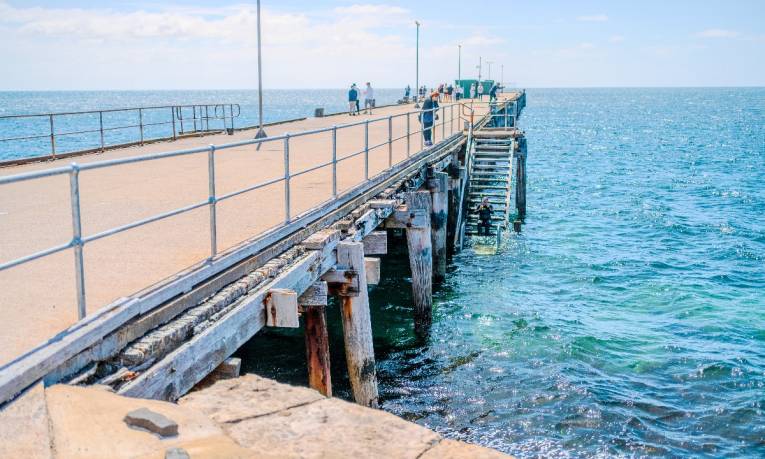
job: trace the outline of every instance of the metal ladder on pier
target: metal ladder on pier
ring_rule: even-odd
[[[507,227],[510,216],[514,142],[513,138],[485,138],[475,137],[475,149],[469,173],[468,215],[465,230],[465,235],[477,235],[478,216],[475,210],[484,197],[488,197],[493,208],[491,236],[498,238]]]

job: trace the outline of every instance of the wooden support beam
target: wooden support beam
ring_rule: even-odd
[[[409,258],[412,275],[412,281],[414,308],[415,331],[419,333],[426,332],[432,321],[432,249],[430,224],[428,220],[428,224],[422,227],[413,227],[407,228],[407,244],[409,252]],[[413,209],[424,210],[429,218],[431,211],[431,199],[428,191],[406,193],[406,203]]]
[[[277,327],[299,328],[299,323],[297,294],[294,290],[277,288],[269,290],[264,300],[266,315],[266,326]]]
[[[375,285],[379,284],[380,277],[381,271],[381,262],[380,258],[372,257],[365,257],[364,259],[366,275],[366,280],[368,285]]]
[[[447,238],[446,232],[447,228],[448,210],[448,183],[449,179],[448,174],[441,172],[436,172],[433,177],[429,182],[429,189],[432,203],[431,224],[431,233],[433,260],[433,273],[436,280],[443,280],[446,274],[447,256],[446,244]]]
[[[364,250],[365,255],[382,255],[387,254],[387,231],[373,231],[363,238]]]
[[[345,352],[352,392],[356,402],[364,406],[378,407],[378,393],[370,313],[364,259],[363,244],[359,242],[343,242],[338,243],[337,254],[338,263],[341,267],[359,272],[359,295],[354,297],[343,295],[341,312],[345,345]]]
[[[385,224],[385,228],[409,228],[413,227],[417,228],[421,228],[429,224],[430,217],[429,210],[421,209],[413,209],[404,205],[398,207],[391,216],[386,219]]]
[[[309,386],[328,397],[332,397],[329,344],[326,316],[326,311],[328,287],[326,282],[319,281],[315,283],[300,296],[299,302],[304,311],[305,327],[304,335],[305,339]]]
[[[320,278],[328,284],[331,291],[335,294],[346,296],[357,296],[361,290],[360,285],[360,273],[353,269],[332,268]]]
[[[522,221],[525,217],[526,211],[526,139],[522,137],[517,139],[515,143],[516,147],[515,157],[516,159],[516,205],[518,216]]]
[[[328,287],[327,282],[321,281],[317,281],[310,286],[298,299],[298,303],[301,310],[310,306],[326,306],[328,303]]]

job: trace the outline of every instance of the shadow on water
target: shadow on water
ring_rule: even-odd
[[[370,294],[382,408],[433,429],[448,437],[485,445],[522,457],[765,457],[765,269],[765,88],[746,89],[616,89],[532,90],[521,122],[529,140],[528,175],[528,215],[521,235],[511,234],[499,254],[480,256],[467,249],[453,259],[446,281],[435,291],[433,326],[428,340],[418,340],[413,333],[409,272],[401,240],[389,242],[398,251],[383,258],[381,283]],[[261,333],[241,350],[246,370],[295,384],[306,384],[302,330]],[[328,308],[331,339],[333,382],[338,396],[349,398],[338,309]]]

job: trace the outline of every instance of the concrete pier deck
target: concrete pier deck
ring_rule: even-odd
[[[211,386],[188,394],[178,404],[119,396],[103,388],[57,385],[45,388],[40,384],[32,388],[12,405],[0,410],[0,457],[49,458],[200,458],[405,458],[442,459],[446,458],[497,459],[510,457],[494,450],[447,439],[430,430],[387,413],[340,400],[325,397],[312,389],[290,386],[253,375],[246,375],[238,378],[219,381]],[[150,410],[149,416],[166,420],[162,430],[132,427],[125,422],[125,415],[140,409]],[[178,433],[168,434],[174,424]]]
[[[207,258],[210,254],[209,211],[202,208],[90,243],[85,248],[85,275],[89,314],[117,298],[133,294]],[[196,154],[81,172],[80,177],[83,235],[89,235],[208,199],[207,154]],[[0,272],[0,337],[0,366],[77,322],[77,314],[72,250]],[[71,240],[72,230],[68,175],[62,175],[2,186],[0,193],[0,261],[4,262]],[[284,222],[284,186],[280,182],[218,203],[218,247],[220,252]],[[216,156],[217,194],[221,195],[284,175],[283,141],[265,143],[258,152],[254,144],[221,151]],[[0,176],[66,165],[72,162],[85,163],[252,139],[255,130],[244,130],[229,136],[221,134],[112,150],[101,154],[1,169]],[[332,169],[328,166],[291,179],[291,215],[297,215],[331,198]],[[331,160],[331,131],[320,134],[290,139],[290,172],[295,173]],[[395,115],[415,110],[411,104],[376,109],[373,115],[312,118],[269,127],[267,133],[274,136]],[[364,180],[364,154],[337,164],[337,186],[339,194]],[[364,150],[364,125],[339,130],[337,134],[337,159]],[[395,140],[391,153],[393,165],[407,158],[406,118],[393,118],[392,135]],[[388,145],[369,151],[369,177],[388,167]],[[369,146],[388,141],[388,121],[369,124]],[[418,119],[411,115],[409,143],[411,155],[421,150]],[[444,118],[446,136],[463,126],[455,107],[453,119]],[[476,116],[486,113],[485,105],[476,107]],[[435,130],[436,141],[443,139],[440,125]]]

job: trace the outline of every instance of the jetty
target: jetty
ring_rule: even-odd
[[[499,208],[497,223],[503,227],[513,217],[518,231],[526,211],[526,139],[516,123],[525,105],[525,91],[505,93],[494,103],[470,100],[440,105],[433,131],[433,146],[424,146],[418,113],[410,103],[378,108],[370,115],[351,117],[344,114],[291,121],[268,127],[268,138],[253,140],[256,127],[115,148],[84,155],[0,168],[0,232],[5,239],[0,252],[0,289],[3,293],[0,362],[0,401],[8,410],[20,396],[37,387],[57,385],[104,387],[118,396],[176,402],[229,364],[228,357],[264,327],[299,327],[304,322],[309,386],[327,398],[332,395],[326,320],[330,297],[338,298],[348,370],[354,401],[364,407],[377,407],[378,401],[368,288],[380,279],[380,255],[387,253],[389,231],[405,235],[412,280],[413,328],[425,335],[431,322],[433,281],[445,277],[448,255],[462,248],[471,230],[474,201],[488,189]]]

